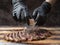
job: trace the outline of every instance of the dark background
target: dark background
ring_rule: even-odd
[[[12,8],[11,0],[0,0],[0,26],[20,26],[20,23],[17,22],[13,19],[11,14]],[[57,1],[53,7],[51,11],[47,16],[47,20],[45,24],[42,26],[55,26],[53,27],[58,26],[60,26],[60,0],[57,0]],[[44,0],[24,0],[24,1],[28,7],[30,12],[31,13],[32,13],[34,9],[41,5]]]

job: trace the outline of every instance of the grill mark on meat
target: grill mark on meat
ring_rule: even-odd
[[[15,41],[17,41],[16,38],[16,33],[11,34],[13,35],[13,41],[17,42]]]
[[[13,41],[12,34],[12,32],[8,37],[9,40]]]
[[[9,40],[9,36],[8,38],[9,34],[5,34],[5,40]]]
[[[18,40],[16,36],[16,31],[13,35],[13,37],[16,43]]]
[[[19,31],[17,34],[18,41],[19,40],[20,42],[21,39],[19,35]]]
[[[18,32],[15,32],[15,36],[16,42],[19,41],[18,36],[18,34],[17,36]]]
[[[18,37],[19,42],[21,42],[21,39],[20,34],[21,36],[20,32],[20,30],[17,34],[17,39]]]
[[[24,42],[26,39],[26,37],[23,31],[21,33],[21,38]]]

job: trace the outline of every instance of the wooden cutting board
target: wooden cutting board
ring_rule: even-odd
[[[34,41],[30,41],[22,42],[23,43],[31,43],[35,44],[48,43],[60,43],[60,27],[52,27],[54,28],[50,27],[38,27],[41,29],[45,29],[50,31],[54,33],[55,34],[45,40]],[[14,30],[15,31],[20,31],[24,29],[28,29],[25,27],[0,27],[0,34],[4,33],[9,33]],[[5,41],[4,39],[1,39],[2,38],[4,37],[1,35],[0,36],[0,43],[1,42],[7,42],[9,41]]]

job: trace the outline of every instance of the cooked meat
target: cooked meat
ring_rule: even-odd
[[[37,29],[33,30],[30,30],[18,31],[10,33],[5,35],[5,40],[14,41],[15,42],[28,41],[40,40],[45,39],[50,36],[51,36],[52,33],[46,30],[42,29],[36,30]]]
[[[8,40],[14,41],[13,40],[12,36],[13,38],[12,34],[14,33],[11,33],[10,35],[9,33]]]
[[[4,36],[5,40],[9,40],[9,36],[8,38],[9,34],[5,34]]]
[[[37,35],[45,35],[47,37],[51,36],[52,33],[44,29],[40,29],[36,31]]]

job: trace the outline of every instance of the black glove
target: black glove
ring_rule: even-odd
[[[13,17],[16,21],[25,22],[29,19],[26,18],[29,18],[28,9],[25,5],[24,5],[22,0],[12,0],[13,8],[13,12],[12,10],[13,16]]]
[[[33,13],[33,17],[36,22],[36,25],[40,26],[43,25],[46,21],[48,12],[50,12],[51,8],[51,4],[47,3],[49,2],[44,2],[41,6],[35,9]]]

